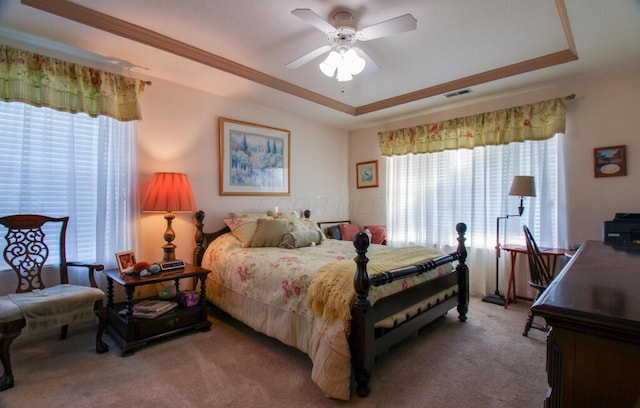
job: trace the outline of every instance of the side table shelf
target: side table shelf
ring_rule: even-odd
[[[108,289],[107,298],[108,322],[107,331],[120,347],[122,356],[131,355],[134,349],[144,346],[149,342],[161,339],[191,330],[208,330],[212,324],[207,318],[207,311],[205,293],[208,270],[193,265],[187,264],[185,268],[142,277],[134,275],[121,275],[118,269],[104,271],[107,278]],[[133,297],[136,287],[174,280],[177,294],[179,290],[179,280],[190,277],[200,280],[200,304],[189,307],[180,306],[166,313],[154,318],[138,318],[132,316],[134,302]],[[126,294],[126,302],[114,303],[114,282],[124,287]],[[121,314],[120,312],[126,309],[127,313]]]

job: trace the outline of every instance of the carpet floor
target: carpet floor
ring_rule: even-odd
[[[327,399],[310,379],[311,361],[302,353],[258,333],[211,307],[209,320],[214,324],[208,332],[193,332],[150,344],[127,357],[121,357],[117,346],[107,333],[104,337],[111,350],[99,356],[94,350],[94,326],[71,326],[67,340],[57,340],[57,331],[34,337],[19,336],[11,349],[16,387],[0,393],[0,408],[37,407],[64,408],[75,407],[172,407],[365,407],[541,407],[547,387],[545,368],[546,333],[533,329],[528,338],[521,335],[530,303],[521,301],[507,309],[472,297],[467,322],[460,323],[454,310],[376,360],[370,397],[361,398],[354,394],[349,402]]]

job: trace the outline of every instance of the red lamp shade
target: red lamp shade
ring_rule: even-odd
[[[174,173],[163,172],[159,173],[155,173],[142,205],[142,211],[147,212],[166,212],[167,228],[164,234],[164,238],[167,242],[163,247],[164,252],[163,257],[163,261],[171,261],[175,260],[175,250],[176,246],[172,242],[175,238],[175,233],[172,228],[172,221],[175,217],[173,212],[188,212],[195,211],[196,205],[190,182],[188,176],[183,173]]]
[[[143,203],[142,211],[149,212],[188,212],[195,211],[196,207],[195,201],[190,182],[187,174],[181,173],[160,172],[154,174],[151,184],[148,190]]]

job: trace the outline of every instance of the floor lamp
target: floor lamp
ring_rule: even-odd
[[[495,293],[488,295],[482,299],[485,302],[500,305],[505,305],[505,302],[511,302],[499,293],[499,260],[501,252],[500,235],[500,220],[504,219],[505,220],[511,217],[521,217],[524,211],[524,207],[523,203],[524,197],[536,197],[535,186],[535,181],[533,176],[514,176],[509,193],[510,196],[520,196],[520,204],[518,208],[518,214],[514,214],[497,217],[496,222],[496,247],[495,245],[496,257],[495,286]]]

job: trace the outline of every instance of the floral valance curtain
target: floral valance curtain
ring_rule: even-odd
[[[92,117],[102,115],[111,117],[121,121],[141,120],[140,101],[145,85],[144,81],[124,76],[14,48],[6,45],[0,45],[0,98],[7,102],[17,101],[40,107],[48,107],[56,110],[74,113],[83,112]]]
[[[390,131],[378,132],[382,156],[388,156],[436,152],[447,150],[467,148],[471,149],[479,146],[500,145],[529,140],[542,140],[551,138],[557,133],[565,133],[565,98],[557,98],[540,102],[480,114]]]

